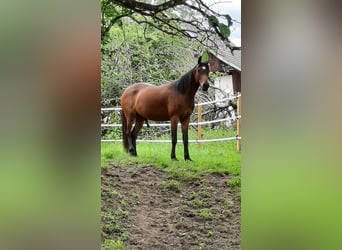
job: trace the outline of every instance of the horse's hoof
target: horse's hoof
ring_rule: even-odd
[[[130,150],[129,152],[131,156],[137,156],[137,154],[135,150]]]
[[[185,161],[189,161],[192,162],[193,160],[189,158],[186,158]]]
[[[172,161],[177,161],[179,160],[175,157],[170,159],[172,159]]]

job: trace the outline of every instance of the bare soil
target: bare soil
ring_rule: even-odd
[[[126,249],[211,249],[240,249],[240,197],[238,189],[227,186],[230,175],[207,175],[192,179],[181,180],[170,177],[167,173],[152,166],[129,165],[131,166],[110,165],[107,169],[102,170],[102,239],[123,240]]]

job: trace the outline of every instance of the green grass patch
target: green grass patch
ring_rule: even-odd
[[[171,179],[172,180],[164,181],[162,184],[164,190],[168,190],[178,192],[180,192],[181,188],[181,183],[179,181]]]
[[[241,185],[241,181],[240,176],[236,176],[234,177],[229,181],[227,183],[228,186],[231,187],[240,187]]]
[[[109,239],[105,239],[104,242],[101,247],[101,250],[124,250],[125,248],[124,243],[121,239],[113,240]]]
[[[121,142],[102,143],[101,148],[101,165],[104,169],[111,163],[126,165],[137,164],[145,165],[150,164],[165,170],[175,179],[192,178],[197,178],[201,175],[211,173],[221,174],[222,173],[226,174],[228,173],[237,176],[240,174],[240,154],[236,148],[236,141],[202,143],[200,146],[194,143],[189,143],[189,151],[192,162],[184,161],[183,156],[183,144],[180,137],[176,149],[176,154],[179,161],[172,161],[170,156],[171,150],[171,143],[155,143],[137,142],[137,147],[138,157],[132,157],[124,151]],[[235,136],[235,132],[231,129],[212,130],[208,129],[203,130],[203,139],[212,138],[218,138]],[[189,129],[189,139],[194,139],[198,136],[196,130]],[[167,135],[162,138],[171,139]],[[181,133],[178,130],[178,136],[181,137]]]
[[[192,203],[193,206],[197,208],[199,208],[203,207],[205,203],[199,198],[195,198]]]
[[[199,194],[193,191],[191,195],[192,196],[191,198],[192,200],[191,205],[196,208],[202,208],[205,204],[205,202],[200,198]]]
[[[203,209],[201,209],[199,213],[200,218],[204,220],[212,220],[214,217],[214,215],[209,209],[205,208]]]

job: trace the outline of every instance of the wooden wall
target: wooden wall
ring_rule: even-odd
[[[209,59],[210,71],[214,72],[219,71],[223,71],[227,73],[232,74],[232,78],[233,84],[234,93],[239,92],[241,92],[241,72],[239,71],[234,69],[230,69],[229,72],[226,72],[226,70],[222,68],[222,65],[226,64],[220,60],[214,55],[211,53],[209,53]],[[227,66],[228,68],[228,65]]]

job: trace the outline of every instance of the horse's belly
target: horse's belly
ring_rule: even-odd
[[[163,95],[160,93],[152,91],[148,92],[142,91],[142,92],[138,94],[136,101],[136,112],[140,115],[149,120],[160,121],[164,121],[169,120],[168,107],[167,99],[163,98]]]
[[[144,117],[149,120],[158,121],[165,121],[170,120],[169,116],[167,114],[165,115],[166,114],[156,113],[147,113]]]

